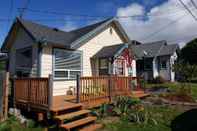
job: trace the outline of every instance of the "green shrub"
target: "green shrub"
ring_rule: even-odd
[[[33,120],[29,119],[27,122],[27,125],[25,125],[29,128],[34,128],[36,126],[36,122]]]

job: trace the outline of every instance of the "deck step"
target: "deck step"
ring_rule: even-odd
[[[144,91],[133,91],[133,94],[140,94],[144,93]]]
[[[144,98],[149,96],[151,94],[145,93],[138,93],[140,94],[136,94],[132,95],[132,97],[137,98]]]
[[[80,108],[81,107],[82,109],[82,104],[80,103],[72,103],[70,104],[69,102],[69,104],[61,106],[61,105],[54,107],[50,110],[53,112],[57,112],[71,109]]]
[[[86,126],[83,128],[78,131],[95,131],[102,128],[104,126],[101,124],[92,124],[88,126]]]
[[[72,118],[83,115],[90,113],[90,110],[80,110],[75,112],[74,112],[62,115],[55,116],[55,119],[64,120],[72,119]]]
[[[69,123],[60,125],[60,127],[65,129],[68,130],[69,130],[76,127],[82,126],[89,123],[94,122],[96,119],[96,117],[88,116],[90,117],[88,117],[74,121]]]

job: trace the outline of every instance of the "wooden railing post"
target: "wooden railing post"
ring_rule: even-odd
[[[48,92],[48,104],[49,110],[52,106],[53,102],[53,77],[50,73],[49,75],[48,82],[49,82],[49,86],[48,89],[49,87]]]
[[[108,82],[108,87],[109,97],[109,101],[112,102],[112,78],[110,74]]]
[[[80,75],[77,75],[76,79],[77,77],[77,84],[76,82],[77,86],[77,103],[80,103]]]
[[[5,93],[4,91],[5,95],[4,100],[5,98],[4,103],[5,103],[4,108],[5,112],[4,110],[4,118],[7,119],[8,115],[8,102],[9,88],[9,72],[6,72],[5,75]]]
[[[11,79],[13,80],[12,87],[13,87],[12,91],[13,95],[13,100],[12,98],[13,102],[13,108],[16,108],[16,85],[15,81],[16,83],[16,78],[14,77]]]

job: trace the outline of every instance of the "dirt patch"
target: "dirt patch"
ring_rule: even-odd
[[[102,118],[102,123],[106,124],[111,123],[115,123],[120,121],[120,118],[115,116],[110,116],[108,117],[107,117],[103,119]]]
[[[169,94],[165,96],[162,96],[163,98],[168,100],[171,101],[185,102],[189,102],[193,103],[196,101],[190,96],[186,95],[182,94],[183,95],[175,94]]]

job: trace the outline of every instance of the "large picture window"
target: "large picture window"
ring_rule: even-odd
[[[76,75],[79,74],[81,74],[81,52],[77,51],[69,51],[61,49],[54,49],[54,78],[57,79],[76,79]]]

